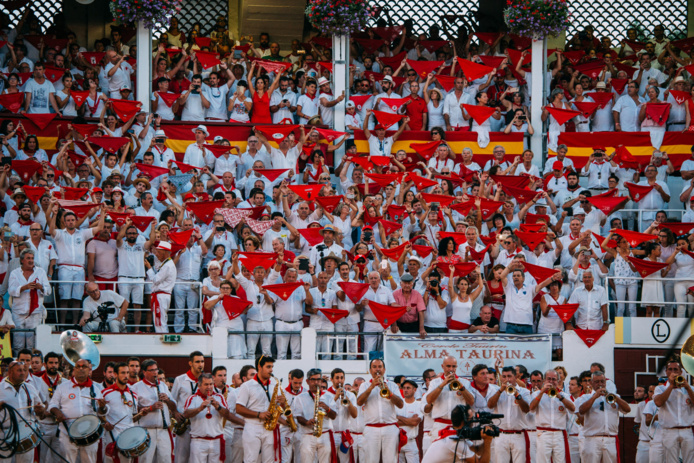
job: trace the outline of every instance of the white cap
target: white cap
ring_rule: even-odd
[[[381,82],[388,81],[392,83],[394,83],[394,82],[393,78],[389,75],[386,75],[382,80]]]
[[[154,138],[168,138],[166,134],[163,130],[160,129],[155,131],[153,139]]]
[[[408,262],[412,261],[416,261],[421,267],[423,264],[420,258],[414,255],[411,255],[407,260]]]
[[[209,136],[209,133],[205,125],[198,125],[196,128],[192,129],[193,134],[194,133],[199,130],[204,132],[205,134],[205,135]]]
[[[318,80],[317,84],[319,87],[326,84],[329,84],[329,80],[324,77],[320,77]]]
[[[220,141],[224,139],[225,138],[219,135],[218,135],[214,137],[213,142],[215,142]]]
[[[167,242],[163,241],[160,241],[156,248],[157,249],[162,250],[171,251],[171,244]]]

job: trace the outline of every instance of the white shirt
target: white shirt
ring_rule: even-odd
[[[450,416],[451,412],[457,405],[466,404],[463,396],[458,394],[460,391],[452,391],[449,385],[445,385],[435,401],[433,402],[430,414],[432,419],[446,420],[450,425]],[[427,395],[439,387],[444,381],[441,375],[432,380],[427,391],[423,396],[421,402],[422,408],[428,404],[427,399]],[[470,383],[467,379],[456,377],[467,391],[470,389]]]
[[[333,290],[326,288],[325,292],[321,292],[317,286],[310,289],[310,293],[313,299],[313,308],[319,309],[322,308],[332,309],[336,307],[336,303],[337,299],[336,294]],[[333,331],[334,327],[333,323],[319,310],[317,314],[310,314],[310,327],[319,330]]]
[[[605,401],[605,395],[595,400],[592,406],[584,416],[583,434],[587,437],[602,435],[607,435],[614,436],[618,434],[619,418],[619,409],[617,403],[609,404]],[[575,406],[577,410],[592,397],[590,394],[584,394],[575,400]]]
[[[421,400],[415,400],[411,403],[407,403],[403,398],[404,402],[403,408],[397,414],[398,416],[406,418],[411,418],[417,416],[423,419],[424,414],[421,410]],[[415,426],[401,426],[401,429],[404,429],[406,431],[408,439],[414,439],[417,437],[419,430],[419,425]]]
[[[576,326],[582,329],[600,329],[604,323],[602,315],[602,306],[608,303],[607,294],[603,286],[594,285],[590,292],[583,286],[575,288],[568,301],[569,304],[578,303],[579,307],[575,314]]]
[[[194,377],[190,371],[178,376],[174,381],[171,391],[171,395],[174,401],[176,402],[178,411],[182,413],[185,409],[185,404],[188,398],[197,392],[198,385],[198,379]]]
[[[56,251],[58,255],[58,265],[70,265],[84,268],[85,262],[86,241],[94,237],[91,228],[82,230],[74,230],[72,234],[63,229],[56,229],[54,238],[56,245]]]
[[[278,111],[272,114],[273,124],[279,124],[282,120],[287,119],[293,120],[294,113],[289,109],[292,107],[296,107],[297,103],[297,97],[295,93],[288,89],[283,95],[279,88],[273,92],[270,101],[270,106],[275,106],[280,104],[285,98],[290,103],[289,107],[278,108]]]
[[[200,277],[200,272],[202,260],[202,250],[199,244],[195,243],[193,246],[184,248],[181,252],[179,259],[176,265],[177,275],[177,279],[180,281],[198,281]]]
[[[342,397],[336,400],[335,395],[335,388],[331,387],[324,393],[332,399],[336,406],[336,418],[330,422],[332,422],[332,427],[335,432],[341,432],[349,429],[349,425],[352,419],[349,413],[349,407],[341,405]],[[356,396],[352,393],[346,390],[343,398],[347,398],[355,408],[359,409],[356,403]],[[289,396],[286,397],[289,401]]]
[[[474,105],[475,103],[474,98],[464,91],[462,91],[461,95],[458,99],[454,90],[445,97],[444,104],[443,114],[449,116],[449,123],[451,127],[457,127],[468,126],[469,122],[464,120],[462,111],[461,104],[465,104]]]
[[[106,418],[109,422],[115,425],[113,432],[115,438],[125,430],[133,426],[133,415],[137,413],[138,407],[136,394],[135,396],[127,384],[123,390],[118,389],[117,385],[115,384],[102,391],[103,396],[107,403],[108,411]]]
[[[303,309],[303,305],[306,298],[306,294],[305,287],[300,286],[292,293],[286,301],[277,296],[273,293],[270,294],[275,303],[275,318],[286,323],[294,323],[302,320]]]
[[[151,290],[152,294],[156,292],[163,292],[169,294],[171,294],[176,281],[176,273],[177,275],[176,267],[171,259],[168,259],[162,264],[156,274],[154,268],[150,268],[146,273],[149,280],[153,282]]]
[[[336,325],[341,325],[351,323],[359,323],[360,319],[360,313],[356,310],[356,306],[349,297],[345,295],[345,301],[341,301],[338,296],[336,299],[337,309],[349,311],[349,315],[336,323]],[[329,282],[329,287],[337,294],[337,292],[342,290],[338,283],[343,280],[339,277]],[[356,281],[348,278],[347,282],[356,282]]]
[[[519,290],[512,282],[508,282],[504,289],[506,297],[506,303],[503,315],[503,319],[505,323],[510,323],[522,325],[533,325],[532,301],[535,295],[534,287],[525,282]]]
[[[15,408],[20,415],[27,421],[31,423],[36,421],[33,409],[25,408],[42,402],[38,392],[32,385],[24,382],[20,385],[19,390],[16,390],[12,384],[5,379],[0,382],[0,401]],[[9,414],[5,412],[4,416],[5,420],[2,424],[5,429],[9,426]],[[18,422],[23,423],[21,418],[16,418]],[[2,434],[4,435],[6,431],[3,429]]]
[[[50,94],[55,94],[55,86],[46,78],[42,84],[38,84],[32,77],[24,86],[24,92],[30,94],[31,94],[31,100],[28,112],[31,114],[46,114],[51,112],[52,107],[50,103]]]
[[[227,113],[227,104],[229,87],[225,84],[218,87],[213,87],[203,84],[202,89],[206,98],[210,103],[210,107],[205,110],[205,117],[208,119],[217,119],[226,122],[228,118]]]
[[[271,159],[271,165],[273,169],[291,169],[296,171],[297,167],[297,162],[299,158],[300,154],[296,146],[295,146],[288,149],[286,155],[280,149],[276,148],[272,148],[270,155]],[[286,176],[286,173],[281,175]]]
[[[639,103],[634,102],[633,98],[627,94],[618,98],[612,110],[620,113],[620,127],[623,132],[635,132],[640,131],[639,113],[641,104],[645,103],[645,99],[639,95],[638,99]]]
[[[97,301],[91,296],[86,297],[83,302],[83,312],[93,315],[97,315],[99,306],[103,303],[108,302],[113,302],[115,306],[115,312],[108,315],[109,322],[119,316],[120,308],[125,300],[123,297],[114,291],[110,290],[101,290],[99,299]]]
[[[331,102],[335,100],[334,95],[327,93],[320,93],[318,99],[319,97],[320,110],[322,123],[332,128],[334,119],[334,107],[328,107],[320,104],[320,100],[324,98],[327,102]]]
[[[392,152],[392,147],[394,142],[392,137],[386,137],[382,140],[372,133],[368,140],[369,146],[369,151],[371,156],[389,156]]]
[[[238,166],[239,159],[238,156],[231,155],[229,154],[225,154],[216,159],[215,161],[214,176],[220,177],[226,172],[231,172],[235,178],[236,177]]]
[[[191,423],[190,432],[192,438],[199,437],[207,437],[214,438],[223,435],[222,416],[214,406],[210,405],[190,419]],[[208,398],[213,398],[222,408],[228,408],[227,402],[221,394],[213,393],[205,398],[198,392],[188,398],[185,405],[184,409],[196,409]],[[209,420],[207,417],[208,415],[213,415]]]
[[[671,392],[669,398],[660,408],[658,412],[660,426],[666,429],[684,426],[689,427],[694,424],[694,408],[685,388],[674,388]],[[660,385],[656,387],[654,394],[654,398],[662,394],[670,384],[669,382],[665,385]]]
[[[205,110],[202,104],[202,94],[200,89],[198,93],[190,92],[184,104],[181,119],[183,121],[204,121],[205,114]]]
[[[130,88],[130,76],[124,68],[119,65],[117,70],[108,78],[108,89],[110,93],[119,92],[121,88],[125,87]],[[103,70],[108,77],[108,72],[116,66],[112,63],[108,63]]]
[[[30,249],[34,250],[35,254],[35,264],[40,267],[46,271],[49,269],[50,261],[54,259],[57,260],[57,254],[55,248],[51,242],[47,240],[43,239],[39,243],[38,250],[31,240],[28,240],[29,245]]]
[[[608,179],[611,174],[616,172],[619,170],[619,166],[614,166],[609,162],[600,162],[602,163],[593,162],[586,166],[587,168],[587,172],[585,166],[580,172],[580,176],[589,176],[588,188],[596,188],[601,189],[608,188]]]
[[[247,319],[260,322],[271,320],[274,314],[272,305],[266,302],[264,295],[260,294],[260,288],[255,282],[247,279],[240,273],[234,276],[245,291],[247,296],[247,300],[252,302],[253,306],[248,309],[247,315]],[[273,267],[266,279],[269,281],[278,278],[272,274],[277,273]]]
[[[500,387],[493,384],[488,384],[486,395],[482,395],[482,394],[475,386],[474,380],[472,383],[471,381],[469,392],[473,393],[474,399],[473,410],[476,412],[483,412],[481,411],[492,412],[488,405],[488,399],[494,395]]]
[[[88,397],[92,396],[97,399],[103,398],[101,391],[102,387],[93,381],[91,387],[79,387],[73,378],[69,381],[64,381],[57,387],[51,400],[48,406],[49,411],[54,408],[58,408],[64,415],[67,419],[65,423],[70,426],[75,419],[87,415],[95,415],[97,414],[93,407],[94,402]]]
[[[245,407],[252,412],[266,412],[270,403],[270,398],[272,395],[277,381],[274,377],[269,379],[267,386],[261,385],[257,376],[252,379],[243,383],[238,390],[237,399],[236,403]],[[246,425],[252,424],[258,426],[262,425],[264,421],[254,417],[251,418],[245,417]]]
[[[306,94],[299,96],[296,106],[301,106],[301,112],[309,118],[300,118],[299,124],[306,124],[310,118],[319,114],[320,101],[317,94],[312,98]]]
[[[143,235],[138,235],[134,244],[130,245],[125,237],[122,241],[121,246],[118,247],[118,256],[119,278],[125,277],[128,278],[145,278],[144,263],[143,264],[144,255],[144,245],[146,241]]]
[[[307,390],[294,399],[292,404],[293,412],[307,420],[313,419],[315,415],[315,395]],[[337,405],[333,399],[333,395],[323,391],[320,396],[319,402],[328,406],[332,411],[337,412]],[[323,417],[322,428],[324,433],[333,430],[333,420],[328,418],[327,414]],[[298,432],[310,435],[314,428],[300,425]],[[319,409],[326,412],[321,406]]]
[[[389,288],[381,284],[375,292],[371,286],[365,294],[363,299],[386,305],[394,304],[395,302],[393,295],[393,291]],[[363,309],[364,321],[379,322],[368,305]]]
[[[500,429],[507,430],[525,430],[524,423],[527,414],[522,411],[514,396],[507,394],[505,391],[500,394],[494,413],[504,414],[504,417],[500,419],[499,425]],[[529,404],[531,400],[530,397],[530,392],[524,388],[518,388],[516,393],[521,395],[522,399]]]
[[[371,392],[362,408],[365,425],[374,424],[388,424],[397,422],[396,409],[390,400],[380,396],[380,387],[375,387]],[[402,398],[398,385],[393,382],[384,379],[385,385],[392,394]],[[373,379],[368,382],[363,382],[359,388],[358,397],[362,395],[368,388]]]
[[[568,414],[564,405],[558,396],[553,399],[541,391],[535,391],[532,395],[531,400],[535,400],[538,395],[542,396],[538,405],[534,411],[535,417],[535,422],[537,427],[549,428],[553,429],[562,430],[566,429]]]
[[[30,310],[31,294],[32,290],[21,291],[21,287],[31,282],[36,282],[41,284],[43,289],[38,291],[38,308],[36,308],[32,315],[41,314],[44,310],[43,301],[44,295],[50,295],[52,291],[45,270],[39,267],[35,266],[32,273],[29,278],[25,278],[21,266],[10,272],[8,285],[9,293],[13,298],[13,304],[12,309],[13,317],[25,316],[29,316]]]
[[[184,156],[183,163],[189,164],[198,168],[206,166],[211,169],[214,165],[215,158],[209,151],[203,148],[196,143],[191,143],[186,149]]]
[[[142,407],[149,407],[158,402],[160,393],[166,394],[170,398],[172,398],[167,385],[163,382],[158,380],[156,384],[149,383],[147,380],[142,380],[130,386],[131,390],[137,395],[138,404]],[[162,411],[167,425],[171,424],[170,412],[165,403],[161,410],[153,410],[140,418],[137,425],[147,428],[153,428],[166,429],[162,420]]]

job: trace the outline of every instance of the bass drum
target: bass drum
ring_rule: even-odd
[[[19,428],[19,443],[16,450],[16,454],[21,454],[26,453],[37,447],[40,442],[38,435],[41,432],[31,427],[21,420],[18,424]]]
[[[133,427],[127,429],[120,434],[116,440],[116,445],[118,449],[125,457],[134,458],[141,456],[148,450],[151,440],[149,433],[144,427]]]
[[[68,434],[71,442],[78,446],[83,447],[91,445],[99,441],[104,431],[102,424],[98,417],[94,415],[85,415],[75,420],[69,427]]]

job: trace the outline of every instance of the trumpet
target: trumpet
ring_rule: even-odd
[[[379,375],[379,385],[380,391],[379,393],[382,398],[390,399],[391,393],[384,381],[384,377]]]
[[[681,375],[680,375],[675,378],[675,385],[678,386],[683,386],[686,381],[685,377]]]
[[[509,384],[505,389],[505,392],[510,395],[514,396],[516,395],[516,391],[515,387]]]
[[[556,398],[558,394],[558,392],[556,388],[550,388],[550,389],[547,394],[551,398]]]
[[[344,385],[345,384],[341,384],[337,386],[339,387],[337,388],[342,389],[341,396],[342,397],[340,401],[341,405],[346,407],[347,406],[350,404],[350,400],[346,397],[346,391],[343,389]]]
[[[614,394],[610,393],[606,395],[605,400],[608,404],[614,404],[616,401],[616,397]]]
[[[462,384],[458,379],[454,379],[449,385],[449,389],[452,391],[458,391],[462,389]]]

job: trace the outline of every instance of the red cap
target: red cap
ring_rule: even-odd
[[[498,70],[496,73],[496,77],[505,77],[506,73],[502,70]]]
[[[97,193],[103,193],[103,191],[100,187],[96,187],[91,190],[91,192],[92,194]]]
[[[381,123],[375,125],[374,130],[384,130],[387,128],[382,125],[383,124],[379,124]]]
[[[560,161],[555,161],[553,164],[553,170],[563,170],[564,166],[562,162]]]
[[[601,151],[605,152],[606,150],[607,149],[603,146],[596,146],[592,147],[593,151]]]
[[[184,196],[183,200],[196,199],[195,195],[193,193],[189,193]]]

